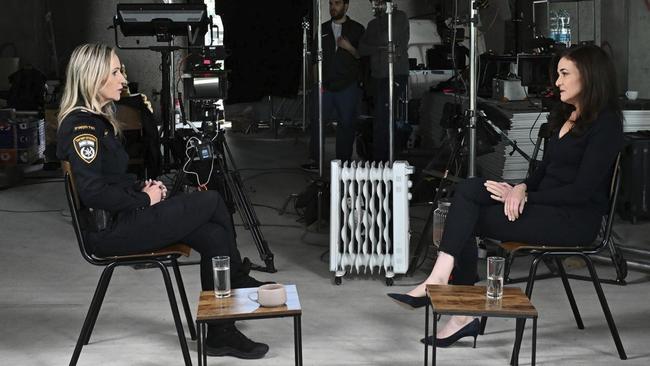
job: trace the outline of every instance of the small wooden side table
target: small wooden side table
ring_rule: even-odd
[[[521,344],[516,340],[523,335],[523,327],[525,319],[532,318],[533,322],[532,343],[532,365],[535,366],[537,322],[538,313],[526,295],[518,287],[504,287],[502,300],[488,300],[486,296],[486,286],[432,285],[427,285],[427,290],[430,301],[426,308],[425,322],[425,338],[429,336],[429,306],[433,313],[433,332],[432,365],[436,365],[436,348],[437,314],[453,315],[516,318],[517,323],[516,330],[515,344]],[[511,361],[512,366],[518,365],[518,349],[514,349]],[[425,343],[424,360],[424,366],[428,364],[428,347]]]
[[[285,285],[287,293],[287,302],[284,306],[276,307],[262,307],[256,302],[249,298],[249,294],[256,294],[258,288],[242,288],[232,290],[230,298],[216,298],[213,291],[202,291],[200,296],[196,320],[198,335],[197,349],[198,353],[198,366],[207,365],[207,355],[204,348],[207,332],[207,326],[210,321],[219,320],[238,320],[289,317],[294,317],[294,331],[295,365],[302,366],[301,316],[302,312],[297,290],[295,285]]]

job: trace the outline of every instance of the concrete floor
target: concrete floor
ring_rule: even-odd
[[[62,182],[17,186],[0,193],[0,227],[0,365],[63,365],[68,364],[101,270],[85,262],[80,256],[68,216]],[[416,365],[422,363],[423,347],[419,342],[424,330],[423,309],[410,311],[398,306],[384,295],[388,292],[405,291],[424,278],[431,266],[428,262],[414,276],[397,280],[393,288],[386,287],[382,277],[356,276],[344,279],[342,286],[333,286],[327,260],[328,233],[305,229],[291,213],[281,216],[272,208],[257,206],[256,210],[263,224],[263,233],[276,257],[276,274],[253,273],[257,279],[297,284],[303,308],[303,352],[305,365]],[[650,365],[650,308],[650,275],[630,271],[628,286],[603,285],[629,359],[625,362],[619,359],[592,286],[589,282],[571,281],[587,329],[576,329],[560,280],[538,281],[532,298],[540,314],[537,351],[538,365]],[[114,275],[90,343],[82,352],[78,365],[181,365],[182,358],[162,280],[159,271],[120,268]],[[252,202],[279,208],[287,195],[303,190],[309,177],[295,167],[304,161],[306,146],[304,138],[297,140],[289,135],[276,140],[268,132],[254,135],[229,134],[231,146]],[[448,349],[438,350],[439,365],[507,365],[514,336],[514,320],[490,319],[486,335],[478,337],[477,349],[472,349],[469,338]],[[287,318],[238,322],[240,329],[252,339],[268,343],[271,349],[264,359],[255,361],[221,358],[209,358],[210,365],[293,365],[292,321]],[[195,310],[199,289],[198,266],[184,266],[182,270],[191,306]],[[624,225],[624,237],[648,245],[648,224]],[[243,255],[260,261],[249,233],[238,227],[238,243]],[[530,332],[528,327],[521,354],[521,364],[530,364]],[[515,275],[527,272],[527,263],[523,259],[515,265]],[[598,266],[599,274],[604,277],[613,275],[610,268]],[[196,363],[196,343],[190,340],[189,346]],[[49,211],[37,213],[14,213],[6,210]],[[29,179],[25,183],[42,183],[40,179]]]

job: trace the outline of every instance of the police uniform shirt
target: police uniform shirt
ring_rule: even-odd
[[[112,213],[149,206],[150,202],[148,195],[141,191],[135,175],[126,173],[129,158],[119,139],[115,134],[113,127],[103,116],[83,110],[77,110],[70,113],[60,124],[57,134],[58,141],[57,154],[59,159],[69,161],[74,175],[77,189],[82,203],[87,207],[106,210]]]

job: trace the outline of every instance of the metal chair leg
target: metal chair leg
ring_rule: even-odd
[[[504,283],[510,283],[511,279],[510,278],[510,272],[512,264],[514,261],[514,256],[513,252],[510,252],[506,258],[504,272]]]
[[[188,301],[181,274],[179,268],[177,259],[175,258],[171,259],[173,269],[176,279],[178,289],[180,297],[184,310],[190,334],[192,340],[196,340],[197,336],[192,315],[190,310]]]
[[[113,265],[110,265],[105,268],[106,273],[106,277],[103,279],[103,283],[100,282],[102,287],[99,290],[99,299],[95,310],[91,318],[91,322],[86,330],[84,337],[83,344],[88,345],[92,333],[98,317],[106,293],[115,268],[118,266],[115,262]],[[98,283],[98,288],[100,285]]]
[[[565,291],[567,295],[576,323],[577,327],[580,329],[585,329],[573,294],[568,280],[567,274],[563,265],[561,258],[556,256],[555,261],[556,265],[564,286]]]
[[[163,263],[159,261],[155,260],[151,263],[156,265],[161,269],[163,276],[174,320],[184,360],[186,366],[191,366],[192,364],[190,355],[182,324],[178,310],[178,308],[169,272]]]
[[[621,360],[626,360],[627,356],[623,346],[616,326],[607,302],[601,285],[591,259],[586,255],[582,254],[581,256],[584,260],[587,266],[600,302],[602,308],[616,346],[619,356]]]
[[[81,330],[69,365],[72,366],[76,365],[86,338],[90,336],[91,325],[94,324],[93,318],[98,314],[98,310],[104,297],[102,291],[105,293],[106,289],[105,283],[107,284],[110,279],[114,265],[114,263],[105,268],[101,275],[88,311]]]
[[[536,255],[531,264],[530,270],[525,292],[527,297],[530,299],[532,295],[537,270],[540,262],[541,262],[543,255]],[[516,332],[519,333],[515,339],[515,345],[514,343],[511,359],[511,365],[514,365],[517,360],[523,337],[525,326],[526,319],[522,319],[517,322],[521,324],[517,328]]]

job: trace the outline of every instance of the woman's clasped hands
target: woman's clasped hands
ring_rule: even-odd
[[[144,181],[144,185],[141,191],[148,195],[150,199],[150,205],[153,205],[165,199],[167,195],[167,189],[165,185],[160,181],[148,179],[148,180]]]
[[[527,187],[526,184],[520,184],[513,186],[505,182],[499,182],[487,180],[484,184],[492,199],[504,203],[504,213],[509,221],[516,221],[523,212],[527,200],[526,191]]]

